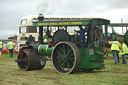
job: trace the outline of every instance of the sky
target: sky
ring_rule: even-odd
[[[99,17],[103,18],[108,19],[112,22],[110,23],[121,23],[121,19],[123,19],[123,23],[128,23],[128,0],[0,0],[0,39],[7,39],[9,36],[13,35],[18,34],[19,24],[20,19],[25,16],[32,15],[39,15],[37,14],[42,13],[45,15],[83,15],[89,17]],[[121,33],[120,28],[117,28],[116,31],[120,33]]]

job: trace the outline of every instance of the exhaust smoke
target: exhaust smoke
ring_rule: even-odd
[[[47,0],[49,1],[44,1],[38,4],[37,3],[36,9],[39,13],[48,14],[52,14],[56,11],[57,7],[60,2],[60,0]]]

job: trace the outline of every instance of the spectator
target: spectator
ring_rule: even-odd
[[[13,48],[15,45],[15,43],[10,40],[7,44],[9,51],[10,57],[13,57]]]
[[[121,45],[117,40],[117,38],[114,38],[112,42],[111,40],[109,43],[111,46],[111,50],[113,54],[115,60],[115,64],[118,64],[119,62],[118,56],[119,52],[119,50],[120,48],[123,52]]]
[[[124,41],[122,40],[120,41],[123,51],[123,53],[121,50],[119,54],[122,55],[122,64],[127,64],[125,56],[125,54],[128,54],[128,48]]]

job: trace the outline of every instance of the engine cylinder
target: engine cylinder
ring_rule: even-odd
[[[38,49],[38,53],[43,56],[51,56],[51,55],[53,48],[54,47],[48,47],[50,46],[46,45],[42,44],[44,45],[39,45]]]

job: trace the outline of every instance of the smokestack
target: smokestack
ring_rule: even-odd
[[[39,35],[38,42],[40,42],[40,44],[43,44],[43,26],[39,26]],[[38,19],[38,21],[43,21],[44,17],[44,15],[43,14],[39,14]]]
[[[38,21],[43,21],[44,17],[44,15],[43,14],[39,14],[38,19]]]

